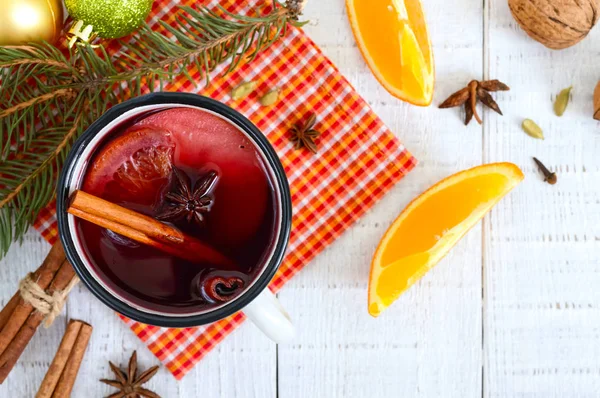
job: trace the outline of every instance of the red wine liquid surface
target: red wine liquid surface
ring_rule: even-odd
[[[210,245],[236,262],[240,271],[225,271],[211,263],[193,263],[173,257],[149,246],[140,244],[83,220],[76,220],[78,235],[94,271],[112,290],[135,305],[154,311],[173,313],[193,313],[212,308],[223,303],[210,299],[202,290],[200,281],[213,276],[242,278],[246,288],[260,272],[274,244],[277,218],[275,195],[272,182],[263,160],[252,142],[232,124],[210,113],[198,109],[184,108],[170,108],[122,124],[107,136],[96,151],[84,175],[83,190],[123,206],[154,217],[161,213],[169,203],[166,194],[177,188],[177,180],[170,169],[174,166],[186,174],[193,186],[210,172],[217,172],[217,181],[210,193],[212,204],[201,225],[185,219],[171,220],[172,225]],[[240,289],[232,298],[244,290]]]

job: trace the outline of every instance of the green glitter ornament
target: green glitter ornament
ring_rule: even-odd
[[[110,39],[123,37],[135,31],[145,20],[151,10],[154,0],[65,0],[65,5],[68,12],[74,19],[83,21],[84,25],[92,25],[94,33],[103,38]]]

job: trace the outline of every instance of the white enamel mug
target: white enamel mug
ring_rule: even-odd
[[[68,259],[74,267],[83,283],[106,305],[131,319],[148,324],[164,327],[193,327],[209,324],[227,317],[241,310],[271,339],[280,344],[293,338],[294,328],[289,316],[277,299],[267,287],[283,260],[290,234],[292,213],[290,192],[286,176],[280,161],[266,137],[247,118],[225,105],[212,99],[189,93],[154,93],[135,98],[113,107],[92,124],[74,144],[65,162],[57,188],[57,218],[60,236]],[[104,282],[91,265],[85,250],[78,236],[74,217],[67,213],[70,195],[81,186],[90,159],[105,137],[120,124],[149,112],[178,107],[198,108],[229,121],[255,145],[263,159],[271,180],[275,198],[276,229],[273,233],[274,238],[261,264],[257,265],[260,270],[253,280],[241,293],[231,300],[218,306],[187,313],[171,313],[143,307],[133,302]]]

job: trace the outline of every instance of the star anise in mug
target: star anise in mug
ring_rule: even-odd
[[[311,113],[308,118],[306,122],[294,125],[291,130],[292,134],[291,140],[295,147],[295,149],[299,149],[305,147],[315,154],[317,153],[317,145],[314,140],[321,134],[314,129],[316,121],[316,115],[313,113]]]
[[[197,181],[194,185],[188,175],[178,168],[172,167],[174,189],[169,192],[165,195],[166,201],[165,209],[155,218],[162,221],[177,221],[185,218],[188,223],[194,222],[199,225],[203,224],[205,216],[210,210],[213,201],[212,192],[217,180],[217,172],[211,171]]]
[[[474,115],[480,125],[482,121],[477,111],[476,106],[477,100],[501,115],[503,115],[498,105],[489,93],[497,91],[507,91],[511,88],[498,80],[489,80],[483,81],[471,80],[466,87],[454,93],[439,106],[439,108],[449,108],[464,105],[465,109],[465,125],[468,125]]]
[[[118,380],[101,379],[100,381],[120,390],[107,398],[135,398],[139,397],[148,398],[159,398],[161,397],[157,394],[140,386],[150,380],[157,372],[159,367],[155,366],[143,372],[138,376],[136,378],[137,370],[137,354],[135,350],[130,358],[127,373],[119,368],[111,362],[109,362],[110,367]]]

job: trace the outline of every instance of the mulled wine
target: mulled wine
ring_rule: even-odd
[[[92,268],[106,286],[135,306],[148,310],[182,314],[195,313],[220,305],[236,297],[248,287],[262,270],[276,238],[278,217],[273,179],[259,150],[250,139],[231,122],[211,112],[196,108],[176,107],[146,114],[121,124],[110,132],[99,145],[85,172],[81,189],[88,193],[169,224],[217,251],[230,260],[233,266],[211,261],[192,261],[173,256],[153,247],[138,243],[112,231],[82,220],[75,220],[79,239]]]

